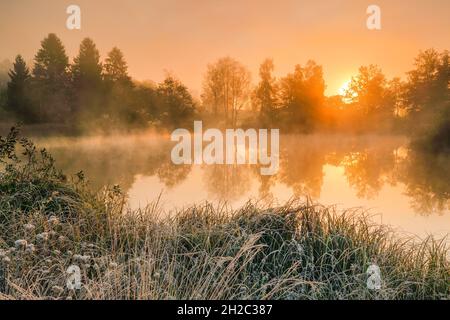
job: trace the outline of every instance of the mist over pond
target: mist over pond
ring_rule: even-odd
[[[170,158],[170,152],[174,144],[168,135],[149,134],[68,138],[34,138],[38,146],[47,148],[55,158],[58,167],[68,174],[74,174],[82,170],[90,182],[90,187],[96,190],[106,185],[119,184],[128,197],[129,206],[133,209],[141,208],[159,199],[159,205],[168,213],[172,210],[207,201],[220,205],[226,204],[236,209],[250,200],[276,205],[293,198],[309,199],[323,205],[336,205],[338,209],[362,207],[375,216],[374,221],[388,224],[403,232],[424,236],[430,234],[440,237],[446,236],[450,230],[449,207],[450,202],[449,159],[448,155],[436,156],[416,152],[410,149],[408,139],[400,136],[385,136],[369,135],[361,136],[339,135],[280,135],[280,167],[278,173],[272,176],[261,176],[258,165],[174,165]]]

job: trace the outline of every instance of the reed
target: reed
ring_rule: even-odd
[[[338,212],[332,207],[325,207],[293,200],[281,207],[271,208],[251,202],[237,210],[205,203],[168,215],[164,214],[156,203],[140,210],[132,211],[126,208],[126,199],[118,186],[108,187],[95,194],[89,190],[82,171],[70,179],[56,169],[51,155],[44,151],[38,151],[30,141],[19,137],[19,132],[14,128],[8,136],[0,139],[0,299],[448,299],[450,295],[449,279],[448,242],[431,238],[421,240],[401,237],[385,226],[373,223],[369,215],[361,210]],[[72,265],[80,266],[82,289],[72,291],[66,287],[67,269]],[[367,285],[367,268],[374,263],[381,269],[381,289],[372,291]]]

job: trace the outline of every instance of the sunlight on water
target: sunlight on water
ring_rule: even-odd
[[[234,165],[209,165],[175,166],[170,162],[170,150],[173,145],[166,136],[147,135],[104,138],[38,139],[38,145],[47,147],[55,157],[59,166],[66,172],[72,174],[82,170],[90,180],[92,188],[99,189],[105,185],[120,184],[129,196],[129,206],[134,209],[144,206],[160,198],[160,206],[167,212],[203,202],[225,203],[234,208],[238,208],[249,200],[260,201],[266,204],[281,204],[295,197],[304,199],[308,197],[315,202],[325,205],[336,205],[338,209],[361,207],[374,214],[374,221],[388,224],[405,233],[423,236],[430,234],[440,237],[447,236],[450,229],[449,206],[448,157],[443,159],[415,153],[408,149],[408,140],[400,137],[386,137],[366,136],[356,137],[333,135],[281,136],[280,169],[276,176],[260,176],[258,166]]]

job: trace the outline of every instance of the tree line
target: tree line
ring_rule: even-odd
[[[6,81],[0,75],[0,83],[7,81],[7,85],[0,94],[0,105],[8,114],[25,123],[56,123],[99,128],[103,130],[152,126],[168,129],[192,124],[192,119],[202,119],[208,123],[223,127],[277,127],[286,132],[299,132],[306,133],[321,130],[352,132],[410,132],[412,128],[415,133],[434,132],[438,135],[447,134],[449,129],[449,85],[450,71],[448,50],[441,52],[431,49],[419,53],[415,60],[414,69],[407,73],[404,80],[398,78],[388,79],[377,65],[362,66],[350,82],[344,94],[327,97],[322,66],[311,60],[304,65],[296,65],[291,73],[279,78],[274,77],[274,61],[268,58],[260,65],[258,81],[253,86],[250,71],[240,62],[230,57],[224,57],[207,66],[200,101],[193,98],[186,86],[169,74],[162,83],[154,84],[139,83],[131,79],[123,53],[117,48],[111,49],[103,63],[94,42],[89,38],[83,39],[77,55],[71,64],[61,41],[55,34],[49,34],[41,43],[41,47],[35,56],[31,72],[21,55],[17,56]]]
[[[274,61],[268,58],[260,66],[258,83],[253,88],[250,81],[250,72],[239,62],[229,57],[220,59],[216,63],[209,65],[205,76],[202,99],[203,106],[209,113],[229,126],[237,125],[238,114],[242,113],[240,125],[252,126],[275,127],[288,132],[299,132],[308,133],[317,130],[352,132],[413,132],[418,135],[438,131],[440,137],[447,136],[443,141],[448,144],[449,129],[450,83],[449,51],[440,52],[430,49],[419,53],[414,62],[414,69],[407,73],[405,81],[399,78],[387,79],[378,65],[361,66],[357,74],[352,77],[344,94],[327,97],[325,93],[326,87],[322,67],[312,60],[303,65],[296,65],[292,73],[278,79],[274,75]],[[247,110],[247,117],[243,116]]]
[[[3,108],[16,119],[26,124],[43,123],[60,123],[83,127],[95,126],[102,129],[117,129],[129,127],[145,127],[151,124],[165,126],[180,126],[183,122],[193,119],[196,110],[194,101],[186,86],[169,74],[164,81],[157,85],[141,84],[133,81],[129,75],[127,63],[121,50],[115,47],[108,53],[104,62],[100,61],[100,54],[91,38],[86,38],[81,42],[78,54],[71,64],[60,39],[54,34],[49,34],[41,43],[41,47],[34,58],[34,64],[31,72],[21,55],[17,56],[9,73],[9,81],[3,95]]]

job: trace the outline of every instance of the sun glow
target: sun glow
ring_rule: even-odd
[[[338,90],[339,95],[344,96],[346,95],[346,92],[349,88],[351,81],[352,80],[348,80],[344,82]]]

